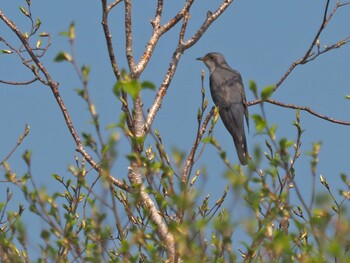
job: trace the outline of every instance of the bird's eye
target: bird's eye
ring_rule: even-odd
[[[212,55],[211,54],[210,59],[214,59],[214,56]]]

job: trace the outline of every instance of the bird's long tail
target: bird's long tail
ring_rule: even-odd
[[[247,165],[249,158],[249,156],[247,148],[247,144],[245,136],[244,136],[240,139],[242,140],[234,140],[234,142],[237,153],[239,160],[242,165]]]

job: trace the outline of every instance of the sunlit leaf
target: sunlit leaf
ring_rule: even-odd
[[[1,49],[1,53],[6,54],[10,54],[14,53],[10,50],[3,49],[2,51]]]
[[[264,100],[268,99],[273,93],[274,91],[274,87],[276,86],[268,86],[264,88],[261,93],[261,99]]]
[[[143,89],[148,89],[155,90],[156,88],[156,87],[153,83],[148,81],[145,81],[141,83],[142,90]]]
[[[21,6],[19,8],[22,13],[26,16],[29,17],[30,16],[28,12],[25,7]]]
[[[55,62],[70,61],[72,61],[72,58],[68,53],[64,52],[59,52],[55,58],[54,59]]]
[[[36,48],[40,48],[42,43],[42,39],[40,37],[38,41],[37,40]]]
[[[50,34],[46,32],[43,32],[38,35],[41,37],[49,37],[50,35]]]
[[[256,83],[252,80],[250,80],[249,83],[249,88],[253,93],[256,98],[257,98],[257,87]]]
[[[141,91],[141,85],[135,80],[131,80],[129,81],[118,81],[115,85],[113,90],[115,94],[119,97],[122,91],[126,92],[128,94],[134,99],[138,96],[140,91]]]
[[[255,123],[256,129],[257,130],[259,134],[260,133],[266,128],[267,124],[266,120],[259,115],[255,114],[254,115],[253,113],[252,118]]]
[[[90,71],[90,66],[84,66],[86,65],[82,66],[81,72],[82,72],[84,80],[86,80],[87,82]]]
[[[69,39],[74,40],[75,38],[75,26],[74,22],[72,22],[69,27],[69,30],[68,35]]]

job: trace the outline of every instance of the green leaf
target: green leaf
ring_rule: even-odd
[[[208,99],[206,98],[203,103],[202,110],[203,108],[203,112],[207,107],[208,103]]]
[[[52,177],[59,182],[63,182],[62,178],[58,175],[57,174],[53,174]]]
[[[90,72],[90,66],[84,66],[86,65],[82,66],[81,72],[82,72],[84,80],[88,81],[86,80],[88,80],[88,76]]]
[[[41,238],[45,240],[46,241],[48,241],[50,237],[50,235],[51,235],[49,231],[45,230],[42,230],[41,234]]]
[[[346,99],[350,99],[350,95],[346,95],[345,97]]]
[[[256,83],[252,80],[250,80],[249,83],[249,87],[250,89],[253,93],[256,98],[257,96],[257,87]]]
[[[23,153],[22,157],[27,165],[30,166],[31,160],[31,158],[32,152],[28,150],[27,150]]]
[[[36,48],[40,48],[40,47],[42,43],[42,39],[40,38],[39,38],[36,45]]]
[[[25,7],[21,6],[19,8],[22,13],[26,16],[29,17],[30,16],[28,12]]]
[[[70,61],[72,61],[72,58],[68,53],[64,52],[59,52],[54,59],[55,62]]]
[[[266,87],[262,90],[261,95],[262,100],[266,100],[267,99],[273,94],[275,86],[268,86]]]
[[[122,91],[126,92],[128,94],[134,99],[138,96],[141,90],[141,86],[138,82],[137,80],[132,80],[126,81],[122,80],[124,81],[118,81],[115,85],[113,90],[115,94],[119,97],[120,97],[121,90]]]
[[[36,19],[35,30],[34,32],[37,32],[38,28],[39,29],[41,25],[41,21],[38,17],[38,19]]]
[[[4,54],[10,54],[14,53],[10,50],[3,49],[2,51],[1,49],[1,53]]]
[[[211,143],[212,141],[212,137],[206,137],[202,139],[202,142],[208,144],[206,143]]]
[[[84,140],[84,145],[89,147],[93,149],[96,149],[97,145],[96,141],[95,140],[91,134],[89,133],[82,132],[82,136]]]
[[[36,28],[38,29],[39,28],[41,24],[41,21],[38,17],[36,20]]]
[[[293,141],[289,141],[285,138],[282,138],[279,143],[281,148],[282,149],[286,149],[294,145],[294,142]]]
[[[74,22],[71,22],[69,28],[68,36],[70,40],[74,40],[75,38],[75,26]]]
[[[75,90],[78,96],[83,97],[81,98],[85,98],[85,93],[84,89],[80,89],[79,88],[75,89]]]
[[[275,139],[275,134],[277,129],[277,125],[275,124],[273,124],[269,129],[269,133],[272,138]]]
[[[259,115],[255,114],[254,115],[253,113],[252,118],[255,123],[256,129],[258,133],[260,133],[266,128],[267,124],[266,120]]]
[[[156,87],[152,82],[148,81],[145,81],[141,83],[142,90],[143,89],[148,89],[155,90],[156,88]]]
[[[41,37],[49,37],[50,35],[50,34],[46,32],[43,32],[38,35]]]

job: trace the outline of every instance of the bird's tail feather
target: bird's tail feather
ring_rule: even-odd
[[[242,166],[243,165],[247,165],[249,159],[249,155],[247,150],[247,146],[246,139],[244,138],[241,139],[243,140],[234,140],[235,146],[239,160]]]

